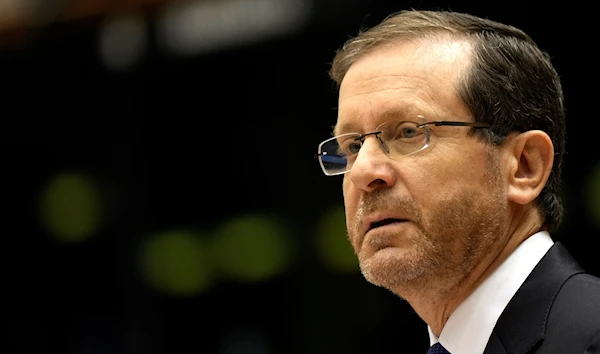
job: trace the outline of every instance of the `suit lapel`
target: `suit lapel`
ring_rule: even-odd
[[[582,273],[583,269],[577,264],[562,244],[556,242],[534,269],[509,303],[498,320],[484,354],[524,354],[537,347],[544,336],[547,317],[552,304],[558,292],[567,279],[575,274]]]
[[[495,331],[493,332],[492,332],[491,336],[488,342],[484,353],[487,354],[507,354],[507,352],[502,343],[498,337]]]

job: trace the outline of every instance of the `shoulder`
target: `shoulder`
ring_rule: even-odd
[[[553,317],[560,318],[567,316],[573,319],[580,319],[585,322],[600,324],[600,278],[594,276],[586,273],[582,273],[574,275],[567,280],[560,289],[552,306],[550,309],[549,320],[553,320]]]
[[[549,345],[554,348],[562,347],[569,352],[583,353],[588,348],[598,342],[600,333],[600,278],[585,273],[581,273],[572,276],[563,284],[550,308],[546,325],[544,346]]]

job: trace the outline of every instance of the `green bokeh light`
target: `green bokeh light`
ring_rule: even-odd
[[[270,352],[267,340],[265,339],[263,335],[255,330],[249,329],[243,330],[242,328],[229,333],[222,339],[218,353],[221,354],[269,354]]]
[[[291,248],[289,236],[284,226],[277,220],[266,215],[255,214],[236,217],[226,221],[215,231],[213,242],[213,252],[216,264],[224,275],[236,280],[246,282],[252,282],[265,280],[283,272],[287,269],[291,261]]]
[[[211,261],[205,245],[199,234],[189,230],[171,230],[148,237],[140,248],[140,262],[142,279],[151,287],[165,294],[178,297],[189,297],[200,293],[208,289],[212,284]]]
[[[317,226],[316,233],[316,251],[324,265],[333,271],[343,273],[354,273],[359,269],[357,258],[347,238],[345,218],[345,214],[343,206],[337,206],[331,208],[323,214]]]
[[[87,239],[96,232],[101,220],[101,199],[99,190],[93,180],[82,173],[62,173],[52,178],[42,192],[40,206],[41,222],[51,235],[61,241],[68,242],[78,242]]]
[[[584,192],[587,203],[589,212],[592,220],[596,226],[600,228],[600,163],[596,163],[594,168],[588,177],[586,189],[585,187]]]

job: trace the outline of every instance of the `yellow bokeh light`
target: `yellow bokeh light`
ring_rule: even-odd
[[[347,238],[345,215],[343,206],[335,206],[326,211],[321,217],[318,223],[315,234],[316,238],[316,251],[323,264],[332,271],[344,273],[355,273],[358,269],[358,260]]]
[[[239,281],[247,282],[262,281],[281,273],[286,270],[290,263],[291,257],[291,248],[287,231],[283,225],[275,219],[265,215],[255,214],[257,215],[246,215],[233,218],[224,222],[215,232],[213,240],[213,252],[216,264],[224,275]]]
[[[139,251],[140,270],[143,279],[149,286],[162,293],[178,297],[187,297],[196,295],[206,290],[212,285],[211,262],[205,245],[199,234],[189,230],[171,230],[150,236],[142,244]]]
[[[588,207],[588,211],[590,215],[592,220],[596,226],[600,228],[600,163],[596,163],[594,168],[589,175],[587,181],[587,185],[585,189],[584,189]]]
[[[101,220],[101,199],[99,190],[91,178],[82,173],[71,172],[60,174],[51,179],[42,192],[40,206],[41,222],[51,235],[61,241],[68,242],[75,242],[82,241],[90,237],[97,231]]]

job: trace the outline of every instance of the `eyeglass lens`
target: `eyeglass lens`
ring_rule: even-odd
[[[426,147],[429,141],[429,132],[427,126],[420,126],[420,123],[402,120],[397,120],[384,123],[377,128],[376,132],[364,135],[356,133],[343,134],[327,140],[320,144],[319,157],[323,170],[327,174],[339,174],[349,171],[359,151],[368,135],[376,135],[382,145],[383,150],[392,158],[399,155],[409,155]]]

